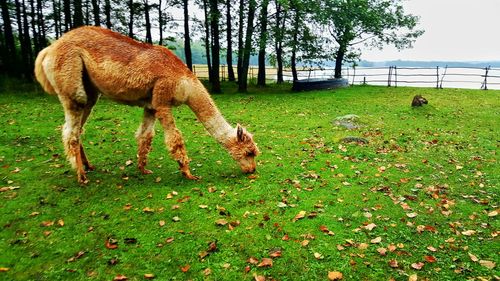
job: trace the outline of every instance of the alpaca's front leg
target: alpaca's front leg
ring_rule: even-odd
[[[187,154],[182,136],[179,130],[176,128],[173,115],[172,116],[171,108],[167,107],[161,108],[156,110],[156,116],[164,129],[165,133],[165,142],[174,160],[178,162],[180,171],[182,172],[183,176],[189,179],[195,180],[199,179],[199,177],[192,175],[190,171],[189,164],[190,161]]]
[[[144,113],[143,121],[136,134],[136,138],[138,142],[138,167],[140,171],[144,174],[150,174],[154,172],[145,168],[147,162],[147,158],[148,154],[151,150],[151,145],[154,134],[155,114],[154,110],[149,109],[145,108]]]

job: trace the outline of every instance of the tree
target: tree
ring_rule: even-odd
[[[188,0],[183,0],[184,21],[184,48],[186,64],[190,70],[193,70],[191,43],[190,32],[189,19]]]
[[[286,19],[287,15],[287,10],[283,8],[282,1],[280,0],[275,0],[275,23],[273,32],[274,36],[275,61],[277,69],[277,83],[280,84],[284,82],[283,75],[283,45]]]
[[[336,45],[333,55],[335,59],[335,78],[341,78],[342,64],[345,58],[353,59],[359,57],[359,53],[354,46],[364,43],[371,46],[380,48],[385,44],[393,44],[399,49],[410,47],[419,36],[423,34],[423,30],[417,30],[418,17],[410,14],[405,14],[400,0],[320,0],[319,7],[316,17],[319,23],[323,25],[328,31]]]
[[[4,37],[6,53],[2,53],[2,61],[6,64],[6,68],[9,72],[9,70],[13,69],[16,55],[16,49],[14,35],[11,23],[11,20],[8,6],[7,1],[1,1],[1,11],[2,15],[4,32],[3,37]]]
[[[218,0],[209,0],[210,8],[210,19],[211,41],[212,69],[211,67],[212,92],[219,93],[221,92],[220,77],[220,52],[219,29],[219,20],[221,16],[218,6]]]
[[[73,25],[71,15],[71,1],[69,0],[63,0],[63,12],[65,17],[64,20],[64,32],[66,32],[73,27]]]
[[[150,12],[151,5],[149,5],[148,0],[144,0],[144,6],[145,18],[146,36],[146,41],[147,43],[152,44],[151,24],[150,19]]]
[[[266,50],[268,34],[267,26],[268,22],[268,8],[269,0],[263,0],[261,5],[260,24],[260,39],[259,43],[258,64],[258,73],[257,86],[266,86]]]
[[[82,0],[73,0],[74,8],[74,16],[73,27],[77,27],[85,25],[84,24],[83,14],[82,7]]]
[[[105,7],[104,5],[105,10],[106,26],[109,30],[110,29],[112,28],[111,17],[111,5],[110,0],[105,0]]]
[[[207,66],[209,75],[209,82],[212,82],[213,79],[212,74],[212,67],[210,51],[211,44],[210,43],[210,39],[209,16],[207,4],[207,0],[203,0],[203,4],[204,16],[205,16],[204,21],[205,34],[204,38],[205,52],[207,62]]]
[[[239,70],[238,85],[238,92],[246,92],[248,84],[248,72],[251,52],[252,50],[252,39],[254,28],[254,20],[256,9],[256,0],[249,0],[249,4],[248,8],[247,19],[248,19],[246,29],[245,36],[245,40],[244,47],[242,53],[243,56],[241,64],[241,70]]]
[[[92,3],[92,8],[94,21],[94,25],[96,26],[100,26],[100,8],[98,0],[92,0],[91,5]]]
[[[235,76],[232,63],[233,57],[232,40],[232,36],[231,5],[231,0],[226,0],[226,29],[227,49],[227,53],[226,58],[228,73],[228,80],[231,81],[235,81]]]

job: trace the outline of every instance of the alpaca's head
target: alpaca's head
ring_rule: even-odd
[[[226,146],[229,152],[234,159],[240,164],[241,170],[245,173],[252,173],[255,171],[256,167],[255,157],[260,153],[253,139],[252,135],[243,128],[238,124],[237,127],[237,133],[235,137],[230,140]]]

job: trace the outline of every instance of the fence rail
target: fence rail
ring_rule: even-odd
[[[405,67],[389,66],[387,67],[364,67],[348,68],[344,69],[342,75],[348,80],[351,85],[361,84],[376,85],[383,85],[391,87],[403,86],[422,87],[449,88],[457,88],[480,89],[486,90],[491,89],[500,89],[500,68],[494,68],[489,66],[483,67],[472,67],[468,66],[460,67],[455,66],[417,67]],[[327,79],[333,78],[334,72],[334,68],[302,68],[297,71],[299,80],[312,78]],[[208,69],[206,65],[195,65],[193,71],[200,78],[208,78]],[[277,73],[276,68],[270,67],[266,67],[266,79],[270,81],[275,81]],[[256,79],[258,71],[257,66],[250,66],[248,73],[249,79]],[[293,82],[293,76],[290,69],[285,69],[283,73],[284,81]],[[220,76],[222,80],[227,80],[227,66],[221,65]]]

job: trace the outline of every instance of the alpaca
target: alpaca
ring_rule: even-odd
[[[164,130],[166,145],[173,159],[177,161],[183,176],[189,179],[199,179],[190,172],[188,157],[181,133],[175,125],[171,107],[185,104],[192,110],[207,130],[230,154],[239,164],[243,173],[253,173],[256,168],[255,157],[260,153],[251,134],[239,125],[233,128],[223,117],[203,85],[178,57],[165,47],[142,43],[120,34],[103,28],[87,26],[71,30],[38,54],[35,64],[35,76],[46,92],[57,95],[64,109],[65,115],[65,123],[62,130],[62,138],[67,158],[76,171],[79,183],[87,183],[86,170],[94,170],[84,151],[80,137],[83,131],[83,127],[93,107],[101,95],[123,104],[144,107],[143,121],[136,134],[138,145],[138,168],[144,174],[153,173],[146,168],[148,154],[151,149],[155,121],[158,119]]]

